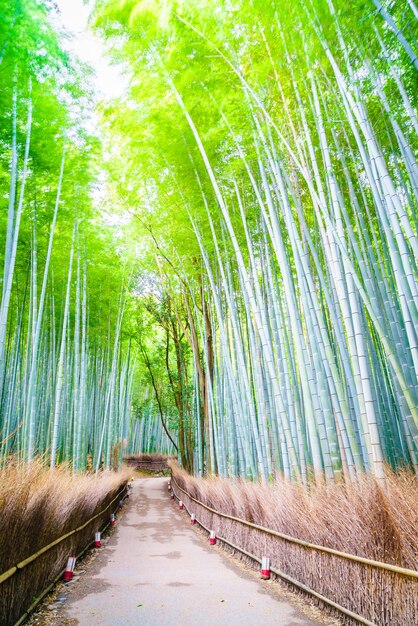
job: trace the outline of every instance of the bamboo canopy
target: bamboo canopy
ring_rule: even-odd
[[[116,0],[96,1],[90,20],[116,62],[122,61],[129,84],[125,97],[101,107],[100,131],[94,137],[84,123],[90,91],[88,71],[69,58],[50,19],[54,7],[31,0],[20,0],[17,13],[3,0],[6,29],[1,32],[2,97],[0,101],[2,156],[0,173],[3,190],[0,331],[0,460],[13,455],[30,462],[41,453],[52,468],[65,459],[76,470],[117,466],[124,452],[177,452],[181,465],[192,472],[268,480],[279,474],[296,481],[353,479],[368,469],[384,484],[386,466],[417,469],[418,419],[418,354],[417,211],[418,189],[416,91],[416,7],[411,0],[396,3],[355,0],[349,11],[342,0],[231,3]],[[14,32],[19,45],[11,47],[8,32]]]

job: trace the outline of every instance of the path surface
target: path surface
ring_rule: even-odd
[[[188,525],[187,519],[168,498],[166,488],[167,478],[148,478],[135,480],[128,508],[119,519],[118,525],[107,545],[71,589],[59,623],[83,626],[257,626],[313,626],[317,623],[303,615],[298,607],[267,589],[276,585],[259,581],[215,548]]]

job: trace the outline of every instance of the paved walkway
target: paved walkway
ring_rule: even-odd
[[[83,626],[266,626],[314,626],[315,622],[303,615],[298,607],[270,590],[276,585],[259,581],[207,542],[187,523],[187,519],[167,496],[167,479],[159,478],[135,479],[129,504],[106,546],[71,588],[59,618],[59,623]]]

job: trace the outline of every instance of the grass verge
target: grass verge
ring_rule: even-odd
[[[60,537],[80,526],[105,508],[125,486],[129,479],[129,473],[102,472],[98,476],[74,475],[65,467],[57,467],[53,473],[38,460],[29,465],[11,463],[0,471],[0,575]],[[119,505],[117,500],[110,510],[105,511],[79,532],[69,537],[43,554],[0,584],[0,625],[13,626],[33,602],[64,568],[69,555],[80,553],[94,538],[94,533],[104,527],[109,520],[110,514]]]
[[[308,488],[280,479],[271,485],[215,477],[204,479],[191,476],[171,462],[173,475],[179,485],[195,498],[214,509],[290,536],[347,553],[409,569],[416,569],[418,513],[418,487],[415,476],[407,472],[396,474],[388,472],[384,489],[368,474],[349,484],[324,484]],[[285,541],[213,514],[181,494],[186,504],[201,522],[229,541],[258,557],[269,556],[274,567],[335,602],[379,625],[402,626],[415,624],[418,587],[416,580]],[[343,618],[346,623],[352,623],[349,618]]]

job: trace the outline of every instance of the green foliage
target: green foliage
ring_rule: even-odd
[[[125,211],[132,214],[131,237],[143,243],[143,262],[180,309],[189,302],[186,331],[195,326],[194,362],[200,387],[195,404],[205,408],[205,440],[196,454],[221,472],[268,476],[273,466],[292,476],[337,472],[352,473],[368,465],[381,477],[383,458],[393,464],[416,463],[416,364],[417,336],[412,327],[417,318],[416,282],[416,119],[413,110],[417,79],[404,44],[370,0],[303,2],[182,0],[127,2],[104,0],[96,3],[95,22],[116,61],[123,60],[131,71],[128,96],[103,111],[112,190]],[[384,2],[384,7],[410,43],[417,39],[410,3]],[[196,410],[196,432],[204,427]]]
[[[111,463],[111,446],[124,435],[129,417],[129,389],[128,345],[119,329],[130,273],[121,259],[114,228],[107,224],[99,209],[101,142],[89,129],[88,119],[92,116],[90,79],[92,70],[65,52],[62,41],[67,34],[58,30],[55,3],[35,0],[18,0],[14,2],[0,2],[0,235],[5,244],[0,251],[2,297],[0,311],[0,455],[16,452],[30,460],[35,452],[51,453],[51,460],[72,459],[75,470],[85,466],[88,454],[95,452],[94,464],[100,466],[102,453],[106,466]],[[9,274],[12,278],[10,299],[8,292]],[[11,253],[17,240],[16,256]],[[60,185],[60,173],[63,162],[63,177]],[[24,146],[29,146],[27,160]]]

